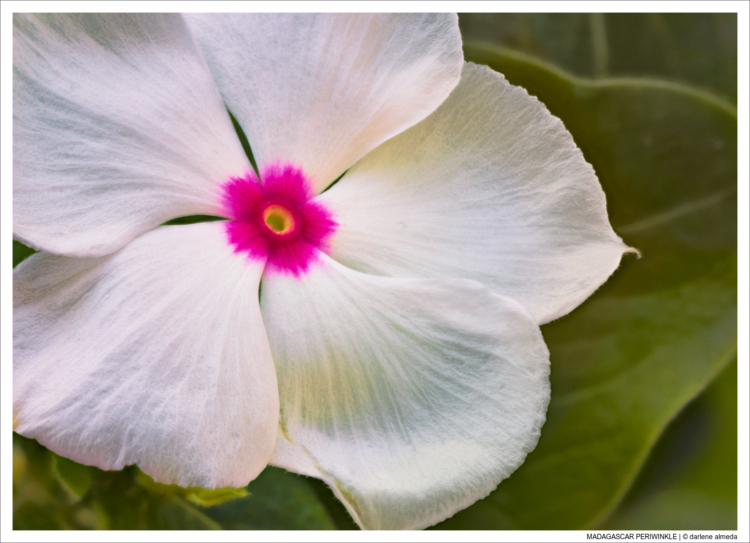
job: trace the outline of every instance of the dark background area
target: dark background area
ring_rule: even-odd
[[[484,42],[506,47],[523,52],[556,65],[574,75],[587,78],[638,77],[650,77],[692,85],[712,92],[736,104],[737,96],[737,16],[733,14],[628,13],[624,14],[485,14],[465,13],[458,16],[464,42]]]

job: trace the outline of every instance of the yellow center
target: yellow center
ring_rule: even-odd
[[[263,211],[263,218],[266,225],[274,232],[278,234],[286,234],[294,228],[294,219],[291,213],[284,207],[277,205],[270,205]]]

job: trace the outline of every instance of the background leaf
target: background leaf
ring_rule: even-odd
[[[194,486],[186,487],[182,487],[178,485],[158,483],[145,473],[140,472],[136,475],[138,484],[148,489],[154,494],[173,497],[174,496],[186,499],[190,504],[206,507],[217,505],[235,499],[241,498],[248,495],[248,491],[244,488],[226,488],[208,489]]]
[[[599,528],[610,530],[668,530],[677,527],[690,530],[737,529],[737,363],[736,358],[704,392],[699,398],[690,404],[670,425],[662,436],[621,506]]]
[[[618,13],[596,14],[572,13],[498,13],[492,14],[469,13],[458,16],[464,42],[484,42],[517,50],[553,64],[577,76],[595,78],[632,76],[641,77],[648,76],[688,84],[711,91],[735,103],[737,98],[737,15],[729,13]]]
[[[96,513],[92,510],[78,505],[79,497],[64,487],[56,477],[53,454],[35,441],[24,438],[14,433],[13,438],[13,528],[17,530],[24,529],[35,529],[40,530],[93,528],[97,522]]]
[[[206,513],[225,529],[299,530],[306,529],[334,529],[336,526],[309,483],[311,479],[299,476],[274,467],[268,467],[248,487],[249,495],[242,499],[234,500],[220,506],[207,509]]]
[[[218,529],[219,525],[179,495],[155,491],[153,487],[140,485],[142,474],[133,465],[121,471],[103,471],[93,467],[78,464],[54,454],[33,440],[14,434],[14,463],[20,458],[23,468],[14,469],[14,529]]]
[[[87,493],[91,485],[92,479],[92,469],[88,466],[82,465],[64,457],[57,455],[53,455],[53,461],[54,471],[60,481],[76,496],[81,497]]]
[[[35,250],[25,245],[18,241],[13,240],[13,266],[14,268],[21,262],[36,252]]]
[[[106,472],[99,470],[99,476],[95,477],[89,500],[99,513],[99,522],[98,529],[135,530],[191,529],[189,530],[220,529],[220,525],[182,497],[168,492],[161,493],[148,486],[139,485],[140,471],[132,465],[120,471]]]
[[[210,490],[157,483],[134,466],[130,466],[120,471],[104,471],[94,467],[81,465],[53,453],[33,440],[14,434],[14,529],[134,529],[138,530],[183,529],[199,530],[208,529],[334,529],[335,525],[323,506],[309,480],[270,466],[245,489],[230,488]]]
[[[552,399],[539,444],[524,465],[487,498],[443,523],[442,528],[578,529],[595,526],[609,514],[627,490],[659,435],[680,410],[703,390],[736,354],[736,114],[731,106],[703,93],[657,82],[627,80],[596,83],[574,79],[530,57],[498,48],[466,47],[466,58],[488,65],[544,102],[553,114],[561,118],[596,171],[607,195],[610,219],[616,232],[644,254],[641,260],[626,258],[615,276],[570,316],[542,327],[552,358]],[[727,514],[730,529],[737,518]]]

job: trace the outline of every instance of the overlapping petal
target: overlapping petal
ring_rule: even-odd
[[[14,421],[17,431],[78,462],[115,470],[134,462],[160,482],[213,487],[246,485],[266,466],[275,444],[279,410],[277,380],[258,302],[258,290],[263,264],[232,253],[222,223],[205,223],[193,225],[161,227],[147,233],[113,255],[83,259],[38,253],[14,270]]]
[[[438,107],[458,82],[463,60],[457,17],[453,14],[188,14],[187,18],[227,104],[246,132],[260,168],[276,160],[290,161],[300,166],[313,181],[315,192],[320,192],[357,160],[379,144],[423,119]]]
[[[241,175],[250,167],[207,67],[180,15],[129,14],[85,15],[16,15],[14,22],[14,233],[21,241],[39,249],[73,256],[99,256],[119,249],[140,234],[169,219],[191,214],[216,214],[219,210],[214,188],[230,175]]]
[[[477,280],[496,292],[521,302],[541,324],[561,316],[576,307],[607,279],[619,264],[622,253],[628,250],[609,225],[604,194],[594,172],[559,119],[552,116],[541,103],[488,68],[466,64],[460,84],[436,112],[422,122],[378,147],[350,169],[341,181],[316,199],[333,211],[340,226],[331,241],[333,259],[364,272],[401,277],[455,277]]]
[[[285,274],[264,274],[261,307],[278,373],[281,409],[280,432],[272,463],[294,471],[324,479],[360,525],[370,529],[421,528],[436,523],[488,494],[521,464],[537,441],[549,398],[548,353],[540,332],[531,316],[515,301],[493,294],[475,281],[400,279],[373,276],[352,271],[322,254],[319,261],[300,279]]]

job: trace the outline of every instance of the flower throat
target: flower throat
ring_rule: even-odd
[[[267,260],[267,270],[291,274],[297,277],[306,272],[312,262],[316,260],[318,251],[329,252],[328,242],[337,225],[329,211],[321,204],[311,200],[310,184],[300,169],[291,164],[274,163],[263,168],[260,181],[252,172],[241,178],[233,177],[222,186],[222,205],[226,214],[231,220],[226,223],[227,240],[234,248],[235,253],[244,253],[250,258]]]

